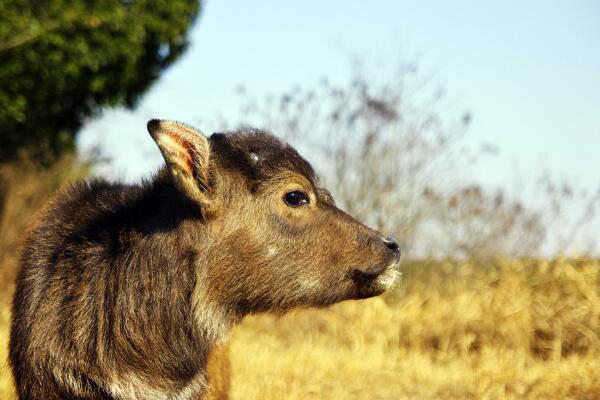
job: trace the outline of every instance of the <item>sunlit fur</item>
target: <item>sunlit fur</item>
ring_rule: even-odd
[[[127,185],[97,180],[79,183],[59,194],[51,201],[26,238],[14,301],[9,357],[21,399],[184,399],[201,398],[212,383],[220,388],[207,391],[212,397],[227,398],[228,376],[210,376],[227,370],[227,336],[232,326],[247,314],[264,311],[281,313],[297,306],[326,306],[342,300],[364,298],[382,294],[395,278],[399,255],[385,246],[380,233],[364,226],[337,208],[328,192],[319,188],[312,167],[291,147],[272,136],[257,130],[193,138],[211,154],[191,165],[170,157],[190,158],[180,152],[163,152],[169,166],[190,168],[188,176],[201,176],[203,181],[195,187],[188,180],[182,185],[179,176],[166,168],[142,185]],[[293,209],[281,200],[289,190],[302,190],[310,197],[310,203]],[[215,347],[224,355],[215,358]]]

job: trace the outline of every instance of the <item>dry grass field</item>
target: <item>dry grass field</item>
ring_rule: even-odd
[[[299,310],[280,317],[264,315],[249,317],[232,333],[233,399],[250,399],[600,399],[600,261],[585,259],[523,260],[498,260],[471,262],[405,262],[403,282],[388,297],[343,303],[323,310]],[[28,220],[58,185],[82,174],[81,169],[59,164],[54,170],[34,174],[21,169],[0,169],[0,238],[0,400],[15,399],[10,374],[6,366],[10,296],[15,269],[18,240]]]
[[[234,399],[522,399],[600,399],[600,262],[586,260],[557,260],[552,262],[538,261],[503,261],[487,265],[444,263],[411,266],[398,293],[392,298],[344,303],[326,310],[302,310],[280,318],[261,316],[247,319],[233,334]]]

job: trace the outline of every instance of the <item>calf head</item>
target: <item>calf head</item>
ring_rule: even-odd
[[[207,232],[202,243],[198,243],[198,251],[205,255],[199,268],[204,268],[210,297],[221,304],[229,306],[243,314],[258,311],[284,311],[296,306],[323,306],[347,299],[365,298],[378,295],[390,288],[399,275],[398,271],[400,251],[396,241],[360,223],[338,208],[329,192],[319,186],[311,165],[290,146],[270,134],[254,130],[224,134],[218,133],[208,138],[193,128],[178,122],[153,120],[148,123],[148,129],[161,151],[180,193],[199,207],[202,222],[198,226]]]

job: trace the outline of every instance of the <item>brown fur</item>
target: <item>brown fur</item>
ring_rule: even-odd
[[[215,134],[208,139],[189,126],[171,121],[150,121],[149,129],[165,158],[168,167],[143,185],[126,185],[97,180],[77,184],[56,196],[26,238],[14,301],[9,357],[21,399],[117,399],[154,398],[158,399],[227,398],[229,364],[226,341],[230,327],[246,314],[265,311],[283,312],[297,306],[324,306],[344,300],[369,297],[385,292],[398,265],[398,245],[339,210],[326,190],[319,188],[312,167],[294,149],[268,133],[255,131]],[[297,190],[307,194],[309,202],[295,208],[284,202],[285,194]]]

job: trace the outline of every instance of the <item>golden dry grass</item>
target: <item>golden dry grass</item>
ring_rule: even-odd
[[[405,265],[405,277],[396,291],[385,298],[343,303],[324,310],[299,310],[280,317],[264,315],[247,318],[232,334],[233,399],[479,399],[600,399],[600,261],[558,259],[553,261],[537,260],[470,262],[434,262]],[[16,260],[16,245],[27,220],[58,184],[82,173],[62,165],[43,173],[0,169],[0,189],[5,193],[0,220],[0,399],[15,399],[10,373],[6,367],[10,295]]]
[[[8,400],[16,398],[11,375],[8,366],[8,350],[9,328],[9,307],[5,298],[8,296],[4,296],[0,311],[0,398]]]
[[[265,315],[246,319],[233,333],[233,394],[235,399],[518,399],[596,399],[600,398],[600,262],[587,260],[557,260],[552,262],[540,261],[502,261],[491,264],[447,263],[411,266],[399,294],[393,298],[343,303],[326,310],[301,310],[279,318]]]

